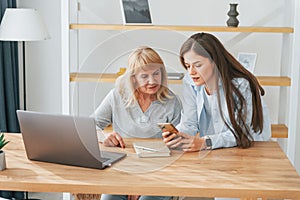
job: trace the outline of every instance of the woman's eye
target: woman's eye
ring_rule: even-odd
[[[156,76],[160,74],[160,72],[154,72],[154,73],[152,74]]]
[[[195,65],[196,68],[199,68],[203,65]]]
[[[145,79],[146,78],[149,76],[145,75],[141,75],[141,78]]]

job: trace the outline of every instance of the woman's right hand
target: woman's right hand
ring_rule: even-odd
[[[178,133],[170,133],[168,130],[167,132],[163,132],[162,135],[164,143],[170,148],[178,148],[181,144],[182,137],[178,136]]]
[[[116,132],[112,132],[105,134],[106,136],[106,138],[103,143],[105,147],[106,146],[111,147],[117,147],[115,146],[119,147],[118,146],[122,148],[125,148],[125,144],[123,138]]]

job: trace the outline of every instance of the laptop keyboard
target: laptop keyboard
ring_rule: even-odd
[[[102,163],[107,161],[111,159],[110,158],[102,157],[100,157],[100,160]]]

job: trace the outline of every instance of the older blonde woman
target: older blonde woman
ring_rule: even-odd
[[[115,89],[111,90],[93,114],[97,125],[102,130],[110,124],[113,124],[113,131],[109,133],[105,133],[107,138],[103,141],[105,146],[118,146],[122,148],[126,148],[123,138],[162,138],[162,132],[157,125],[158,122],[167,122],[175,124],[179,123],[181,115],[181,103],[178,97],[171,91],[167,87],[167,73],[163,61],[157,52],[149,47],[140,47],[133,52],[129,57],[128,66],[126,73],[118,78]],[[111,195],[103,194],[101,200],[115,199],[170,199],[170,197],[138,196],[116,195]]]

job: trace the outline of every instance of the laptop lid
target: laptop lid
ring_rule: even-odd
[[[123,158],[127,155],[126,154],[113,152],[101,151],[99,147],[94,118],[64,115],[54,114],[50,114],[28,111],[17,110],[17,114],[22,134],[26,152],[28,159],[32,160],[48,162],[69,165],[92,168],[102,169]]]

